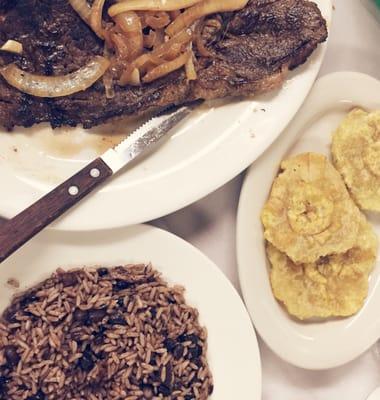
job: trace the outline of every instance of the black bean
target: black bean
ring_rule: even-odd
[[[160,382],[161,380],[161,379],[159,371],[154,371],[149,374],[150,379],[154,382]]]
[[[90,381],[89,383],[88,381],[88,386],[91,388],[92,392],[98,393],[98,392],[102,391],[102,386],[103,388],[102,381],[98,382],[94,381]]]
[[[97,323],[101,322],[106,315],[107,314],[107,310],[106,308],[102,308],[100,309],[93,309],[89,310],[89,318],[92,323]]]
[[[87,344],[84,351],[88,357],[93,357],[94,355],[94,353],[93,352],[90,344]]]
[[[8,377],[4,376],[0,376],[0,386],[6,385],[10,381]]]
[[[94,360],[93,362],[92,358],[88,358],[88,357],[84,355],[79,361],[79,365],[82,370],[86,372],[90,372],[94,367]]]
[[[189,341],[193,343],[193,344],[197,344],[200,339],[197,335],[193,334],[188,335],[186,334],[181,334],[177,339],[178,341],[183,342],[187,342]]]
[[[96,270],[98,271],[97,272],[100,277],[104,277],[104,276],[108,275],[109,272],[107,268],[100,268]]]
[[[155,319],[157,315],[157,309],[155,307],[151,307],[150,310],[151,315],[153,319]]]
[[[122,297],[117,300],[117,305],[120,307],[124,307],[124,298]]]
[[[163,382],[167,387],[171,387],[173,379],[173,369],[172,364],[170,361],[166,366],[166,374],[165,381]]]
[[[9,345],[4,347],[4,355],[6,359],[7,363],[10,367],[14,367],[15,366],[19,363],[20,359],[20,357],[18,353],[17,352],[17,347],[15,346]]]
[[[181,344],[177,344],[174,349],[173,354],[174,358],[177,360],[181,359],[183,357],[184,353],[184,346]]]
[[[104,336],[105,331],[106,333],[107,328],[105,326],[101,326],[97,332],[94,334],[97,336]]]
[[[109,324],[112,325],[120,325],[125,326],[126,324],[126,322],[123,316],[119,314],[116,315],[112,316],[111,316],[108,321]]]
[[[64,287],[74,286],[78,282],[77,277],[75,273],[71,273],[67,272],[69,273],[64,273],[60,274],[60,280]]]
[[[150,362],[149,364],[153,366],[157,364],[157,357],[155,353],[154,353],[151,355]]]
[[[189,358],[192,359],[196,359],[200,357],[202,355],[203,351],[202,347],[198,345],[195,346],[190,348],[189,347],[188,353],[189,351]]]
[[[9,383],[10,379],[5,376],[0,376],[0,394],[4,394],[6,392],[7,388],[7,384]]]
[[[183,335],[178,336],[177,341],[182,342],[186,342],[190,340],[188,338],[189,336],[185,334],[181,334]]]
[[[97,345],[101,345],[103,343],[104,339],[104,337],[102,336],[98,337],[95,337],[94,340],[94,344]]]
[[[200,358],[195,358],[197,359],[193,359],[192,362],[194,364],[199,368],[201,368],[202,364],[202,362]]]
[[[133,283],[127,281],[121,280],[116,280],[116,281],[113,285],[113,290],[115,291],[119,291],[127,289],[132,287],[133,285]]]
[[[95,357],[100,360],[103,360],[107,358],[107,353],[103,351],[100,352],[95,354]]]
[[[98,331],[96,331],[93,333],[94,337],[94,343],[95,345],[99,345],[103,343],[104,338],[104,334],[106,331],[107,330],[105,326],[101,326]]]
[[[34,322],[38,320],[40,318],[38,317],[32,313],[28,311],[24,311],[24,315],[28,317],[29,317],[29,320],[30,318],[32,322]],[[59,320],[58,324],[60,322]]]
[[[171,391],[172,392],[170,387],[169,387],[164,384],[160,384],[158,388],[158,392],[164,396],[168,396],[171,395]]]
[[[89,345],[88,345],[83,353],[82,357],[79,360],[79,366],[83,371],[88,372],[89,372],[94,368],[95,364],[93,360],[93,353]]]
[[[187,400],[195,400],[195,397],[192,395],[188,395],[190,394],[186,395],[185,395],[184,399]]]
[[[194,334],[190,334],[189,336],[188,334],[188,340],[189,340],[194,344],[198,344],[198,343],[200,340],[199,336],[198,336]]]
[[[140,387],[143,392],[143,395],[145,399],[151,399],[154,395],[154,389],[152,385],[148,384],[141,384]]]
[[[85,324],[89,317],[89,315],[88,311],[85,311],[80,309],[76,309],[73,314],[73,319],[75,322],[79,322]]]
[[[11,307],[4,311],[3,315],[5,320],[10,323],[16,323],[17,321],[17,317],[16,319],[17,313],[17,309],[12,307]]]
[[[175,349],[177,342],[174,340],[170,338],[166,338],[163,343],[166,349],[170,352],[171,352]]]
[[[214,390],[214,386],[211,384],[209,387],[208,392],[210,396],[212,394]]]
[[[133,376],[132,375],[129,379],[130,383],[135,386],[140,387],[140,381]]]
[[[20,305],[22,308],[26,308],[28,305],[38,300],[38,298],[35,294],[31,293],[24,296],[23,297],[20,301]]]
[[[143,308],[139,308],[137,311],[137,314],[142,314],[147,313],[145,312],[149,309],[146,307],[141,307]]]
[[[43,390],[38,390],[38,392],[36,394],[31,396],[26,399],[27,400],[45,400],[46,398],[45,394],[41,391]]]

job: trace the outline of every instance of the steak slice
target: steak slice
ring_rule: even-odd
[[[50,122],[53,127],[82,125],[87,128],[103,123],[113,118],[128,115],[139,115],[173,104],[179,104],[199,98],[210,99],[232,96],[255,95],[281,87],[288,71],[305,62],[318,45],[327,39],[327,26],[316,4],[306,0],[250,0],[244,9],[234,13],[227,13],[211,16],[204,27],[200,37],[210,53],[207,57],[197,53],[196,67],[199,79],[188,83],[184,71],[177,71],[154,82],[137,87],[115,87],[115,97],[107,100],[101,79],[87,90],[65,97],[50,99],[39,98],[25,94],[10,86],[0,77],[0,124],[10,130],[15,126],[29,126],[41,122]],[[19,40],[24,45],[23,57],[1,54],[0,64],[15,62],[24,70],[46,75],[61,75],[74,71],[88,62],[92,57],[103,53],[103,44],[80,18],[66,0],[0,0],[0,44],[9,39]]]

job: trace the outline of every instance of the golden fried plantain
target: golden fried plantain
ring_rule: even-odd
[[[313,153],[305,153],[281,162],[281,172],[273,184],[270,196],[262,212],[262,222],[265,228],[264,233],[265,238],[277,248],[288,256],[296,263],[312,263],[318,260],[321,256],[342,253],[353,247],[357,238],[361,213],[351,199],[341,177],[325,156]]]
[[[332,152],[334,164],[343,177],[344,180],[355,201],[361,209],[380,212],[380,111],[369,113],[359,109],[355,109],[349,113],[335,132],[334,131],[332,142]]]
[[[272,266],[270,276],[272,288],[275,297],[284,304],[290,314],[302,320],[317,317],[322,318],[353,315],[361,308],[368,294],[368,277],[375,263],[377,251],[377,238],[372,228],[363,217],[360,226],[358,241],[355,247],[342,254],[322,257],[316,263],[300,264],[296,265],[284,254],[268,242],[267,247],[267,254]]]

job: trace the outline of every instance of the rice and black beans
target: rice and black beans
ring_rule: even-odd
[[[212,378],[206,358],[206,330],[199,325],[197,310],[185,304],[183,287],[170,287],[150,265],[136,265],[123,267],[73,270],[66,272],[60,269],[45,281],[15,298],[0,318],[0,400],[129,400],[170,399],[176,400],[207,399],[213,390]]]

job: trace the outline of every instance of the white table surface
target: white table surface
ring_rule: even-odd
[[[373,389],[380,384],[380,346],[376,345],[360,358],[345,366],[332,370],[320,372],[307,371],[296,368],[281,360],[260,341],[263,371],[263,400],[364,400]],[[235,250],[235,233],[236,213],[241,185],[244,177],[241,175],[217,191],[198,202],[178,212],[154,222],[154,224],[178,235],[196,246],[212,259],[224,272],[239,291]],[[363,72],[380,79],[380,26],[362,5],[361,0],[333,0],[334,4],[333,23],[328,50],[319,76],[337,71],[350,70]]]
[[[307,371],[291,366],[277,357],[259,338],[263,371],[263,400],[365,400],[371,391],[380,385],[380,344],[374,346],[358,359],[340,368],[321,372]],[[244,178],[243,174],[202,200],[180,211],[152,223],[157,226],[176,234],[196,246],[218,265],[240,292],[237,273],[235,242],[236,213],[241,186]],[[363,6],[361,0],[334,0],[333,24],[330,34],[329,45],[320,76],[337,71],[348,70],[364,72],[380,79],[380,25]]]

